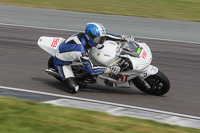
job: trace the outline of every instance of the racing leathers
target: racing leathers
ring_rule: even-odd
[[[72,90],[76,92],[79,88],[78,82],[75,78],[70,65],[73,61],[77,60],[81,61],[84,66],[89,74],[93,75],[97,75],[105,73],[106,67],[100,66],[94,66],[89,58],[88,53],[89,55],[89,51],[91,48],[84,33],[79,33],[70,37],[60,44],[57,49],[55,58],[54,59],[54,64],[55,70],[56,70],[60,73],[62,80],[66,86],[68,91],[70,91]],[[124,37],[120,35],[110,34],[108,33],[106,36],[106,40],[118,41],[122,41],[125,39]]]

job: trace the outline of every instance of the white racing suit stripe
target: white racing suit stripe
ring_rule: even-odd
[[[64,65],[66,66],[57,66],[58,71],[61,75],[62,80],[63,80],[70,77],[74,77],[74,75],[72,71],[71,66],[70,66]]]

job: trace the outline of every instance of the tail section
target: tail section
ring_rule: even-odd
[[[66,39],[59,37],[53,37],[41,36],[38,41],[37,43],[41,49],[42,49],[48,53],[53,56],[55,56],[57,47]]]

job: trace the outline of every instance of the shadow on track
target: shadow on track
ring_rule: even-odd
[[[78,92],[78,93],[80,92],[93,93],[97,93],[112,94],[116,94],[133,95],[147,95],[143,93],[138,90],[135,89],[137,88],[115,88],[106,86],[94,85],[89,85],[85,88],[80,88]],[[67,90],[66,92],[64,84],[56,80],[53,80],[45,78],[35,77],[33,77],[30,79],[41,82],[44,84],[48,85],[49,87],[57,89],[63,91],[67,93]]]
[[[80,91],[84,92],[93,93],[95,92],[107,94],[117,94],[132,95],[146,95],[138,90],[135,90],[135,88],[115,88],[106,86],[96,85],[88,85],[88,87],[86,88],[80,88]]]
[[[56,80],[48,79],[50,78],[46,79],[48,78],[33,77],[30,79],[33,80],[41,82],[44,84],[48,85],[49,87],[57,89],[63,91],[67,93],[67,90],[66,92],[65,88],[64,84],[63,84],[60,82]]]

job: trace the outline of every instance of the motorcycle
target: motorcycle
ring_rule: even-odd
[[[137,42],[133,39],[129,39],[124,43],[117,44],[116,42],[108,40],[104,42],[104,46],[101,50],[94,47],[92,47],[91,53],[91,57],[98,63],[104,66],[119,65],[121,69],[120,73],[117,75],[112,75],[111,73],[107,74],[106,73],[101,75],[95,76],[88,75],[86,70],[80,61],[76,60],[71,65],[71,67],[75,77],[80,81],[80,86],[85,87],[89,84],[97,84],[105,86],[130,88],[133,83],[138,89],[147,94],[152,95],[160,96],[165,94],[169,91],[170,87],[170,82],[168,78],[156,67],[151,64],[152,58],[152,54],[150,49],[146,43]],[[46,72],[61,81],[61,77],[59,73],[54,69],[54,64],[53,62],[57,47],[66,39],[59,37],[53,37],[41,36],[37,43],[39,47],[51,55],[48,61],[48,69],[46,69]]]

